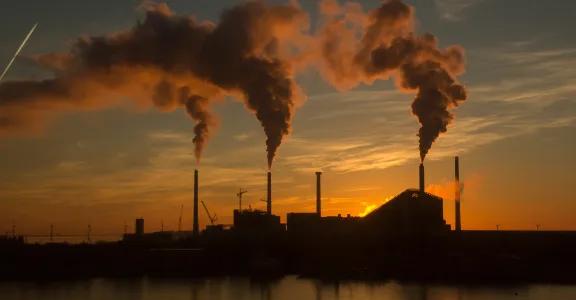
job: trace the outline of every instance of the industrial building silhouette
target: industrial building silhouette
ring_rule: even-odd
[[[316,172],[316,211],[307,213],[287,213],[285,225],[279,216],[273,214],[272,173],[266,173],[267,199],[266,211],[239,208],[233,211],[233,224],[226,226],[212,222],[202,232],[198,226],[199,172],[194,171],[194,218],[192,231],[175,231],[145,232],[144,218],[135,220],[135,232],[125,234],[123,240],[118,242],[74,245],[51,243],[43,245],[27,244],[20,237],[0,238],[0,278],[36,277],[121,276],[143,275],[166,276],[194,276],[247,274],[261,276],[276,276],[286,274],[343,278],[389,278],[417,280],[488,280],[576,282],[573,272],[576,267],[576,231],[477,231],[463,230],[460,209],[460,162],[457,157],[454,162],[455,170],[455,226],[452,230],[444,220],[443,199],[425,191],[424,165],[419,164],[419,188],[407,189],[363,217],[351,216],[326,216],[322,214],[321,173]]]
[[[347,215],[327,216],[322,215],[321,172],[316,172],[316,212],[291,212],[286,215],[286,224],[281,223],[281,217],[272,213],[272,174],[267,172],[266,211],[247,209],[234,209],[233,214],[233,223],[229,228],[222,225],[208,225],[197,240],[199,245],[223,257],[242,257],[249,262],[254,260],[253,253],[265,253],[282,261],[284,269],[303,274],[316,275],[337,274],[347,276],[361,269],[380,274],[376,276],[391,276],[445,278],[487,278],[491,276],[500,276],[504,278],[541,279],[547,280],[552,278],[552,274],[543,274],[529,268],[539,268],[555,273],[553,280],[571,278],[568,266],[576,266],[572,251],[576,251],[576,232],[532,231],[462,231],[460,168],[459,157],[454,158],[454,173],[455,225],[453,229],[444,219],[443,199],[425,191],[425,171],[423,163],[418,166],[418,188],[408,188],[363,217]],[[158,233],[152,233],[135,240],[129,234],[124,241],[145,244],[161,245]],[[182,233],[164,236],[169,245],[175,238],[181,240],[194,235]],[[236,266],[237,260],[227,262]],[[195,201],[197,201],[197,189],[195,189]],[[253,269],[251,265],[242,268]],[[270,257],[259,258],[267,261]]]
[[[272,214],[272,173],[267,171],[266,211],[239,208],[233,211],[233,224],[229,230],[236,233],[261,235],[266,233],[275,234],[287,233],[292,236],[331,235],[349,235],[353,234],[364,235],[368,233],[372,235],[408,235],[439,234],[450,230],[450,226],[444,221],[443,199],[425,191],[425,179],[424,164],[419,164],[419,189],[407,189],[368,214],[364,217],[348,216],[322,216],[321,172],[316,172],[316,212],[306,213],[288,213],[286,217],[286,224],[282,224],[280,216]],[[199,233],[198,222],[198,170],[194,171],[194,198],[193,227],[192,236],[197,237]],[[225,230],[225,226],[208,225],[204,233],[214,235]],[[138,229],[134,235],[128,234],[125,239],[132,240],[136,237],[142,239],[146,237],[153,238],[159,238],[158,234],[143,235]],[[455,165],[455,175],[458,181],[459,175],[459,162],[456,156]],[[144,221],[138,218],[136,228],[142,228],[138,223]],[[459,205],[456,214],[459,221]],[[460,191],[454,191],[458,196]],[[459,189],[457,185],[454,189]],[[459,195],[457,201],[459,203]]]

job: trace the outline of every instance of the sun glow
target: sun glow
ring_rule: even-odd
[[[377,205],[373,204],[367,204],[364,208],[364,210],[358,215],[361,217],[363,217],[367,215],[371,212],[377,208]]]

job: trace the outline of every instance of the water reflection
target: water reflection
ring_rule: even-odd
[[[110,299],[147,300],[152,299],[221,300],[228,299],[241,300],[245,299],[278,300],[303,300],[307,299],[326,300],[382,299],[391,300],[469,300],[492,299],[497,300],[520,299],[538,300],[551,299],[576,299],[576,286],[544,285],[502,286],[464,286],[406,283],[401,283],[390,281],[325,281],[298,278],[294,275],[274,280],[266,280],[237,277],[206,278],[200,279],[170,279],[148,278],[120,279],[100,279],[65,281],[35,282],[0,282],[0,299],[6,300],[49,299],[69,300],[84,299]]]

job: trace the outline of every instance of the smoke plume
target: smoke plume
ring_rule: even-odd
[[[432,145],[441,132],[446,132],[448,124],[455,118],[449,110],[467,98],[465,88],[457,82],[456,77],[464,72],[464,50],[459,46],[453,46],[443,49],[439,48],[436,38],[430,34],[416,35],[414,29],[414,15],[413,8],[405,4],[400,0],[387,0],[377,9],[364,13],[361,6],[355,3],[348,3],[341,5],[335,0],[324,0],[319,7],[324,19],[319,35],[322,62],[320,66],[323,74],[334,86],[342,90],[351,88],[361,83],[370,84],[377,80],[385,80],[394,77],[398,87],[404,91],[415,91],[417,95],[412,104],[412,112],[418,119],[421,125],[418,135],[419,139],[420,157],[422,162]]]
[[[33,60],[38,66],[54,72],[51,79],[5,82],[0,84],[0,135],[13,134],[20,131],[41,130],[49,119],[63,112],[97,110],[130,103],[138,109],[155,108],[165,112],[183,107],[195,122],[194,135],[195,153],[198,160],[216,122],[210,111],[210,103],[229,94],[241,99],[255,115],[266,133],[267,160],[269,169],[283,139],[290,131],[295,108],[303,99],[294,78],[295,69],[311,64],[316,65],[327,80],[340,90],[393,78],[400,90],[417,93],[412,105],[412,112],[419,120],[420,158],[424,159],[432,144],[454,119],[451,109],[466,99],[466,91],[456,78],[464,72],[464,50],[458,46],[440,48],[435,37],[429,34],[417,35],[414,29],[414,10],[400,0],[384,0],[381,6],[367,13],[358,3],[350,2],[341,5],[337,0],[322,0],[320,4],[321,23],[317,34],[309,34],[307,14],[293,1],[285,5],[269,5],[260,1],[243,3],[223,12],[218,23],[200,22],[191,17],[174,15],[166,4],[147,4],[145,18],[131,29],[103,36],[91,36],[78,39],[68,52],[37,55]]]
[[[306,23],[306,14],[294,5],[267,5],[261,2],[250,2],[233,7],[222,14],[219,23],[199,22],[191,17],[174,15],[166,4],[147,5],[145,19],[129,30],[103,36],[79,38],[68,53],[51,53],[35,57],[34,61],[40,66],[53,72],[54,78],[38,81],[13,81],[0,84],[0,134],[11,134],[21,131],[40,130],[48,119],[58,113],[71,111],[97,110],[124,104],[128,99],[138,108],[155,107],[162,111],[170,111],[182,106],[196,123],[194,141],[197,160],[215,122],[208,109],[210,101],[223,95],[238,95],[244,100],[246,107],[253,111],[263,127],[267,138],[268,163],[269,167],[284,136],[289,133],[295,105],[298,101],[298,88],[294,82],[288,49]]]
[[[211,113],[208,108],[209,100],[203,97],[192,93],[188,86],[181,87],[176,91],[176,87],[172,86],[169,81],[162,81],[157,86],[153,98],[155,105],[159,107],[172,106],[176,103],[185,107],[188,114],[196,123],[194,130],[194,135],[193,142],[195,145],[195,155],[197,163],[200,162],[202,151],[210,135],[210,128],[214,127],[216,123],[215,117]]]

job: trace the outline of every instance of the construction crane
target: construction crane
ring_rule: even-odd
[[[239,210],[241,213],[242,209],[242,198],[243,194],[247,193],[247,190],[240,188],[239,192],[236,194],[239,200]]]
[[[181,232],[182,224],[183,208],[183,203],[181,206],[180,216],[179,214],[178,228],[178,232]]]
[[[203,201],[201,199],[201,202],[210,221],[211,225],[214,225],[215,221],[216,223],[217,217],[215,213],[212,217],[207,207]]]

